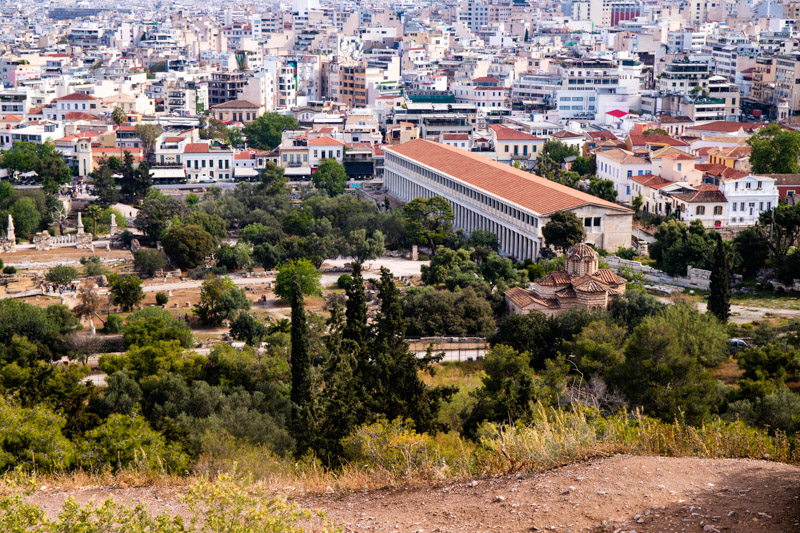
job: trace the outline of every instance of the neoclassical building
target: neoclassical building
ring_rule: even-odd
[[[521,260],[528,258],[535,260],[544,244],[541,229],[553,213],[563,210],[572,212],[584,222],[585,241],[614,253],[618,248],[631,246],[632,221],[633,211],[623,206],[568,187],[466,150],[423,139],[417,139],[406,143],[387,147],[385,157],[384,185],[388,193],[402,202],[408,202],[417,197],[429,198],[440,195],[452,206],[455,217],[454,228],[463,230],[468,234],[477,229],[492,231],[498,236],[501,254]]]
[[[518,287],[511,288],[505,292],[505,300],[511,312],[516,314],[538,311],[550,316],[555,316],[567,310],[577,307],[606,310],[613,296],[625,293],[626,280],[616,275],[611,269],[598,269],[599,257],[596,251],[584,243],[573,245],[566,253],[566,270],[554,272],[534,283],[531,291]]]

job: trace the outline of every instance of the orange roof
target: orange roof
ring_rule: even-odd
[[[237,160],[250,160],[255,158],[255,154],[253,152],[247,151],[244,151],[237,153],[234,155],[234,159]]]
[[[185,140],[187,140],[183,137],[165,137],[163,142],[168,142],[179,143]]]
[[[539,214],[549,214],[560,210],[577,208],[589,205],[600,206],[627,214],[631,213],[630,209],[529,173],[452,146],[422,139],[417,139],[406,143],[389,147],[385,150],[426,165],[476,188],[504,199]]]
[[[19,122],[23,120],[23,117],[19,115],[10,114],[6,114],[4,115],[0,115],[0,120],[7,121],[15,121]]]
[[[445,140],[469,140],[469,135],[465,133],[452,133],[448,134],[446,133],[442,135],[444,141]]]
[[[79,93],[73,93],[59,98],[55,98],[52,102],[61,101],[81,101],[98,100],[100,99],[87,94]]]
[[[676,182],[671,181],[659,176],[651,174],[645,174],[643,175],[631,176],[630,179],[635,182],[653,189],[659,189],[665,186]]]
[[[344,142],[337,140],[327,136],[323,136],[318,138],[310,140],[308,143],[311,146],[344,146],[345,144]]]
[[[753,132],[767,125],[766,124],[760,123],[732,122],[726,121],[716,121],[705,124],[692,126],[692,127],[686,129],[706,131],[719,131],[732,133],[741,130],[748,133]]]
[[[208,144],[204,143],[188,143],[184,148],[184,153],[209,153],[209,148]]]
[[[490,127],[493,130],[498,141],[543,141],[546,139],[539,138],[524,132],[493,123]]]
[[[688,146],[688,143],[671,137],[667,135],[659,134],[630,134],[629,138],[632,146],[658,145],[677,146]]]
[[[74,112],[69,112],[64,115],[64,120],[96,120],[98,117],[95,115],[90,114],[81,112],[76,112],[72,111]]]

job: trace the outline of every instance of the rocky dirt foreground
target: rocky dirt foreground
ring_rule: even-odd
[[[301,498],[300,505],[325,510],[332,520],[351,532],[526,532],[530,531],[657,532],[777,532],[800,531],[800,468],[768,461],[616,456],[585,461],[540,474],[519,475],[446,484],[436,487],[389,489],[341,495],[329,495]],[[93,487],[74,491],[42,490],[27,498],[54,515],[68,495],[83,503],[114,497],[121,503],[134,504],[144,503],[154,512],[183,513],[183,507],[177,500],[179,491],[159,488],[119,489]]]

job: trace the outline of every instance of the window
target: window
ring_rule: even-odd
[[[593,223],[594,227],[599,228],[601,225],[601,217],[595,217],[593,221]]]
[[[714,215],[721,215],[722,213],[722,206],[715,206],[714,209]]]
[[[682,163],[678,163],[677,166],[677,171],[682,171]]]
[[[737,204],[735,201],[732,205],[732,211],[735,212],[737,211]]]
[[[704,215],[705,213],[705,207],[703,206],[698,206],[696,209],[696,214],[699,215]]]

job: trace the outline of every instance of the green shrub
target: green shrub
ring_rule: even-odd
[[[0,472],[13,468],[19,468],[25,470],[37,470],[54,471],[69,468],[76,461],[75,446],[61,433],[66,423],[66,419],[40,404],[32,408],[23,408],[4,398],[0,398]]]
[[[78,278],[79,274],[78,270],[72,266],[59,265],[49,269],[45,277],[48,282],[55,283],[62,285],[66,285]]]
[[[84,266],[85,274],[88,276],[97,276],[102,275],[106,273],[106,269],[98,256],[91,256],[89,257],[81,257],[80,262]]]
[[[135,467],[149,470],[181,473],[187,468],[189,460],[187,455],[182,452],[179,447],[173,444],[168,444],[161,434],[153,430],[141,416],[129,416],[113,413],[103,424],[86,433],[81,448],[81,464],[86,468],[92,469],[109,467],[115,470],[126,467]]]
[[[111,334],[121,333],[124,321],[123,318],[119,315],[111,313],[113,314],[109,314],[105,322],[104,332]]]
[[[6,274],[14,274],[18,271],[17,270],[15,267],[8,265],[10,266],[5,266],[3,269],[3,273]]]
[[[337,288],[344,290],[349,286],[352,281],[352,276],[346,273],[340,276],[337,280]]]
[[[158,292],[155,297],[155,298],[157,305],[161,305],[162,306],[167,304],[169,299],[167,293],[162,292]]]

